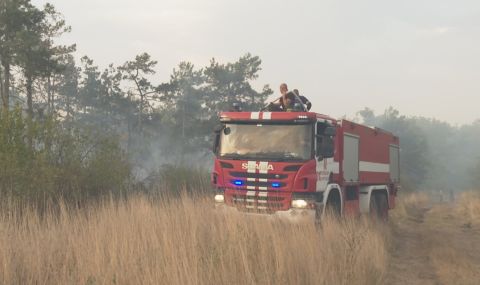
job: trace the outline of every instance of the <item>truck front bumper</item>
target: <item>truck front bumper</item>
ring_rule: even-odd
[[[217,211],[225,213],[232,213],[254,217],[259,217],[269,219],[276,219],[290,222],[295,223],[305,223],[303,222],[311,223],[315,223],[316,219],[316,209],[300,209],[292,208],[288,210],[284,211],[276,211],[272,213],[250,212],[241,211],[235,207],[229,206],[224,204],[216,203],[215,207]],[[323,204],[322,204],[317,206],[322,208],[318,209],[321,214],[323,211]]]

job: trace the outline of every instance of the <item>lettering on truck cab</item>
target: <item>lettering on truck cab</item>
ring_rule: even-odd
[[[246,162],[244,163],[242,163],[242,169],[246,170],[250,169],[254,169],[260,171],[273,171],[274,169],[273,165],[272,164],[256,163],[255,161],[255,164],[250,164]]]

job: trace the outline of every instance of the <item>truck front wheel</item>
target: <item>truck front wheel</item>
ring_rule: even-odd
[[[327,202],[325,206],[325,212],[324,210],[325,215],[329,216],[335,219],[337,219],[341,217],[341,200],[340,195],[338,191],[333,191],[329,196]]]

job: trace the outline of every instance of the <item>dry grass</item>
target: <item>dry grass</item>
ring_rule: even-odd
[[[143,197],[137,197],[121,203],[107,202],[98,207],[85,210],[74,210],[63,207],[59,213],[50,213],[41,218],[33,209],[24,209],[21,216],[18,209],[3,209],[0,215],[0,284],[382,284],[387,264],[387,257],[384,233],[365,222],[355,221],[326,221],[320,231],[312,225],[296,225],[233,214],[221,214],[214,212],[209,202],[193,200],[185,197],[179,200],[161,203],[155,203]]]
[[[392,219],[397,222],[401,221],[409,217],[412,210],[420,209],[427,206],[430,202],[430,199],[427,193],[412,192],[404,193],[402,192],[396,199],[396,203],[395,210],[390,212]]]
[[[474,225],[480,225],[480,194],[477,190],[477,192],[465,192],[461,194],[458,199],[456,210],[456,215],[461,218]]]
[[[390,274],[400,275],[389,278],[396,281],[389,284],[479,284],[480,276],[480,225],[478,221],[480,217],[480,194],[466,192],[461,194],[455,203],[432,203],[426,194],[409,194],[399,200],[399,205],[394,212],[393,224],[394,231],[392,235],[394,239],[393,257],[391,263],[395,270],[390,270]]]
[[[480,279],[480,249],[478,245],[480,242],[480,224],[478,220],[480,217],[480,197],[478,193],[468,192],[463,192],[452,207],[446,204],[432,208],[431,212],[426,221],[431,230],[431,234],[427,237],[432,247],[431,252],[431,259],[439,279],[445,284],[477,284]]]

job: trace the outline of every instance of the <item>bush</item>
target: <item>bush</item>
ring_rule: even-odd
[[[17,108],[13,111],[0,113],[0,195],[42,204],[48,201],[55,201],[60,198],[65,201],[80,202],[108,194],[122,194],[128,189],[130,178],[130,165],[116,138],[111,135],[97,133],[93,130],[75,126],[67,126],[61,121],[53,117],[38,121],[34,121],[23,116],[21,109]]]

